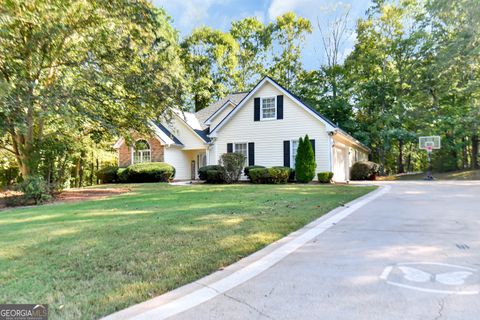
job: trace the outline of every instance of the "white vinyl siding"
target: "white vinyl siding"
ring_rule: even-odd
[[[192,149],[201,149],[205,148],[205,144],[203,140],[195,133],[188,126],[181,118],[180,120],[178,115],[174,115],[170,122],[162,121],[162,124],[166,126],[171,133],[183,143],[185,150]]]
[[[276,98],[275,96],[273,97],[265,97],[261,98],[261,111],[260,109],[261,120],[271,120],[276,119],[277,115],[276,104]]]
[[[316,139],[316,147],[315,156],[317,164],[316,172],[326,171],[330,171],[328,146],[329,144],[329,137],[325,125],[311,114],[289,98],[283,93],[267,82],[250,98],[246,101],[244,106],[218,131],[218,136],[215,142],[217,149],[216,155],[217,159],[216,164],[222,154],[227,152],[227,143],[241,139],[246,141],[255,143],[255,165],[272,166],[283,166],[283,141],[288,140],[296,140],[308,134],[310,139]],[[275,97],[280,94],[284,94],[283,121],[254,121],[254,97]]]
[[[350,179],[350,172],[351,168],[355,162],[360,161],[364,161],[368,159],[368,153],[362,149],[355,145],[349,140],[342,136],[338,134],[333,136],[333,141],[332,166],[332,172],[334,172],[333,180],[340,182]]]
[[[164,161],[169,164],[175,167],[176,172],[175,177],[176,180],[189,179],[191,178],[191,166],[190,157],[188,152],[182,151],[182,149],[178,147],[167,147],[164,151]]]
[[[174,180],[180,180],[191,179],[192,175],[192,160],[195,161],[195,170],[203,166],[206,162],[206,154],[207,150],[184,150],[180,147],[173,146],[165,148],[164,153],[165,162],[175,167],[176,172]],[[196,174],[199,172],[196,170]]]
[[[228,104],[224,109],[219,112],[215,116],[211,121],[210,124],[210,128],[212,129],[216,127],[232,110],[235,107],[231,104]]]

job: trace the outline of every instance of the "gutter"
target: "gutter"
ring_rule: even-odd
[[[339,134],[341,135],[349,140],[354,142],[354,144],[363,149],[369,153],[371,153],[371,149],[358,140],[354,138],[350,135],[344,131],[338,128],[337,127],[334,131],[330,131],[332,138],[335,134]]]

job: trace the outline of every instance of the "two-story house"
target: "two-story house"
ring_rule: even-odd
[[[134,163],[152,161],[164,161],[176,167],[176,179],[196,179],[199,167],[209,164],[218,164],[221,154],[228,152],[240,152],[246,156],[246,165],[280,166],[295,167],[295,158],[299,138],[308,134],[314,149],[317,166],[317,172],[330,171],[334,173],[334,181],[345,181],[349,179],[350,167],[354,162],[367,159],[369,149],[270,78],[265,76],[250,92],[232,94],[204,109],[196,113],[176,111],[174,117],[168,121],[149,122],[155,132],[153,137],[138,139],[134,146],[127,146],[124,140],[120,139],[115,145],[119,154],[119,166],[124,167]]]

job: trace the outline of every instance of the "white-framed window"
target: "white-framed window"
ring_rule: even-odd
[[[233,152],[240,153],[244,155],[245,157],[245,165],[247,165],[248,157],[248,147],[247,143],[234,143],[233,146]]]
[[[269,120],[276,119],[277,115],[276,104],[276,97],[263,97],[265,98],[261,98],[261,120]]]
[[[147,162],[151,162],[151,149],[149,143],[145,140],[137,140],[132,150],[132,164]]]
[[[290,164],[292,168],[295,168],[295,161],[297,153],[299,142],[299,140],[291,140],[290,145],[291,148],[290,153],[291,158],[290,160]]]

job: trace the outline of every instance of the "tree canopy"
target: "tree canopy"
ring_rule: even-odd
[[[23,176],[37,175],[41,161],[45,159],[44,152],[54,150],[53,143],[70,143],[75,136],[90,137],[95,140],[105,134],[117,134],[128,135],[131,130],[148,131],[145,120],[158,118],[171,108],[180,105],[184,88],[177,33],[170,25],[170,20],[163,10],[155,8],[146,1],[68,1],[28,2],[11,0],[3,3],[0,14],[0,82],[3,90],[0,99],[0,146],[15,156]]]
[[[371,160],[380,163],[383,174],[423,169],[426,164],[426,154],[418,149],[417,142],[420,135],[442,135],[442,149],[434,154],[434,169],[445,170],[471,167],[478,168],[480,105],[480,3],[476,0],[428,0],[374,1],[363,18],[356,21],[355,30],[348,30],[348,10],[341,14],[326,28],[290,12],[277,17],[273,22],[265,23],[252,16],[232,22],[227,32],[201,26],[181,39],[166,12],[147,1],[112,0],[27,2],[18,0],[5,0],[0,8],[0,146],[3,156],[1,169],[10,177],[15,170],[12,159],[23,177],[41,175],[50,182],[80,186],[92,180],[100,156],[111,161],[111,143],[118,136],[129,137],[133,131],[147,134],[150,130],[145,120],[168,116],[172,108],[199,110],[229,93],[249,90],[264,75],[270,76],[372,149]],[[306,36],[318,27],[321,35],[314,41],[322,50],[325,62],[312,70],[306,70],[302,64],[302,51]],[[353,32],[357,35],[354,48],[347,56],[342,56],[342,41]]]

